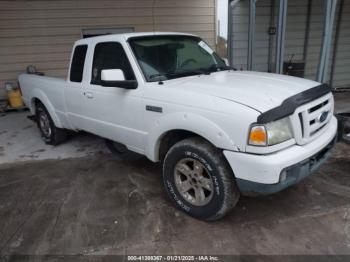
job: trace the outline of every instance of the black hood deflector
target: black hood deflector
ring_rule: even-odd
[[[330,87],[326,84],[321,84],[321,85],[314,87],[303,92],[297,94],[284,100],[280,106],[276,107],[265,112],[260,115],[257,120],[258,124],[263,124],[283,118],[288,116],[294,113],[296,109],[300,106],[310,102],[331,92]]]

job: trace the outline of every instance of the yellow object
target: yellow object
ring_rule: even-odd
[[[267,145],[267,136],[265,127],[261,126],[255,126],[253,127],[252,127],[249,138],[249,144],[254,145],[260,146],[264,146]]]
[[[8,96],[9,102],[11,108],[19,108],[24,106],[21,96],[20,90],[18,89],[16,90],[9,91],[7,92]]]

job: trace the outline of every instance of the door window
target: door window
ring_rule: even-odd
[[[124,72],[125,80],[135,80],[135,76],[132,69],[126,54],[121,44],[116,42],[106,42],[102,43],[98,43],[95,47],[93,61],[91,84],[100,84],[101,80],[101,71],[105,69],[120,69]]]
[[[76,46],[74,52],[71,65],[70,76],[70,81],[73,82],[81,82],[83,77],[83,73],[85,60],[87,49],[87,45],[78,45],[80,46]]]

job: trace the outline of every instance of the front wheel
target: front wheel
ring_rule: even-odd
[[[163,168],[163,176],[166,189],[168,194],[178,208],[193,217],[204,220],[215,220],[222,217],[234,208],[239,198],[240,194],[235,182],[233,173],[221,151],[206,141],[200,138],[190,138],[179,142],[170,149],[165,158]]]

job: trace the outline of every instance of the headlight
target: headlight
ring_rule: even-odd
[[[248,144],[256,146],[271,146],[288,140],[293,137],[290,121],[288,117],[275,121],[262,125],[256,125],[252,126],[250,131]]]

